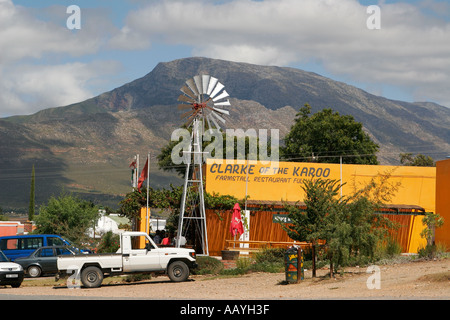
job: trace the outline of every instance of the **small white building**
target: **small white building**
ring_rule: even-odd
[[[95,227],[89,229],[89,236],[92,238],[99,238],[104,234],[109,231],[111,231],[116,234],[118,234],[119,230],[118,223],[108,216],[107,216],[105,211],[103,210],[99,210],[100,218],[99,218]]]
[[[156,232],[156,230],[164,230],[166,225],[166,219],[152,218],[151,217],[150,222],[152,232]]]

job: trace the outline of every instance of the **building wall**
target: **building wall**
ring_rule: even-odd
[[[386,203],[396,205],[414,205],[422,207],[427,212],[435,212],[436,176],[436,168],[430,167],[384,166],[327,164],[307,163],[281,162],[269,165],[254,161],[236,161],[217,163],[212,160],[208,160],[205,172],[206,178],[206,191],[212,194],[231,195],[243,200],[247,194],[250,200],[273,201],[304,201],[304,192],[301,187],[303,180],[316,178],[331,179],[342,181],[342,195],[348,196],[365,187],[373,180],[378,183],[384,180],[385,189],[393,191],[391,199]],[[402,231],[408,233],[399,237],[405,252],[415,253],[419,247],[425,245],[425,240],[420,237],[423,226],[421,216],[409,216],[400,218],[403,222]]]
[[[207,229],[208,237],[208,251],[211,256],[221,256],[221,251],[226,248],[227,244],[226,240],[235,240],[230,231],[230,226],[232,215],[232,210],[226,211],[206,210]],[[250,214],[250,239],[253,241],[263,241],[286,242],[293,242],[293,241],[282,228],[279,223],[272,223],[272,218],[273,212],[255,211]],[[236,236],[236,240],[238,240],[240,236]]]
[[[0,224],[0,236],[7,236],[16,235],[17,233],[17,225],[7,224],[9,225],[4,224]]]
[[[446,245],[448,250],[450,250],[450,160],[445,160],[436,162],[436,213],[444,218],[444,225],[436,230],[435,237],[436,243],[441,243]]]
[[[305,179],[309,180],[315,178],[342,180],[343,185],[342,190],[342,195],[349,195],[364,187],[373,179],[380,180],[382,175],[389,175],[388,184],[393,185],[399,185],[397,191],[388,203],[395,204],[421,205],[427,212],[435,212],[436,167],[382,166],[360,165],[342,165],[342,170],[339,164],[296,163],[292,162],[280,162],[275,166],[264,165],[260,162],[249,161],[248,175],[245,170],[247,165],[244,161],[219,164],[214,163],[213,160],[208,160],[206,171],[206,191],[210,193],[216,192],[231,195],[241,199],[248,195],[250,200],[293,201],[303,201],[305,192],[301,189],[301,182]]]

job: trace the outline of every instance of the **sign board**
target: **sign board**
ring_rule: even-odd
[[[292,223],[292,221],[288,216],[288,214],[273,214],[272,221],[274,223]]]

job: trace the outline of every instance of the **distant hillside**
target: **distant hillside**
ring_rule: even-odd
[[[358,122],[363,122],[364,128],[381,147],[378,157],[382,164],[398,164],[399,152],[425,153],[437,160],[446,156],[450,149],[450,109],[431,103],[409,103],[391,100],[373,95],[352,86],[323,77],[317,74],[296,69],[257,65],[202,58],[187,58],[159,64],[147,75],[113,90],[79,103],[57,108],[46,109],[29,116],[17,116],[0,119],[0,206],[4,208],[26,208],[28,203],[31,167],[34,162],[36,169],[36,188],[37,204],[44,203],[51,194],[58,194],[63,190],[77,192],[88,198],[115,206],[123,194],[131,190],[129,164],[136,153],[140,154],[142,167],[148,151],[152,154],[150,182],[153,187],[167,186],[171,183],[180,183],[180,178],[157,169],[155,157],[168,141],[173,130],[182,124],[176,106],[181,87],[187,79],[201,73],[213,75],[223,83],[232,98],[231,116],[227,118],[226,128],[279,129],[282,137],[288,131],[299,108],[306,103],[310,104],[315,112],[324,108],[331,108],[343,114],[352,114]]]

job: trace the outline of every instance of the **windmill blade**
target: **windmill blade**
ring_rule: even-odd
[[[218,81],[218,79],[213,77],[210,77],[210,82],[209,80],[208,88],[206,93],[207,93],[210,97],[211,93],[216,85]]]
[[[188,119],[188,120],[185,124],[186,127],[190,126],[190,125],[196,117],[196,116],[200,109],[196,110],[192,113],[192,114]]]
[[[190,103],[195,103],[197,102],[193,99],[184,95],[180,95],[178,98],[178,101]]]
[[[228,99],[227,101],[214,103],[214,106],[231,106],[230,102],[229,101]]]
[[[194,79],[190,78],[192,79],[187,80],[186,83],[191,90],[195,95],[195,96],[199,96],[199,93],[195,84]]]
[[[202,94],[206,94],[207,92],[210,79],[210,76],[208,75],[202,75]]]
[[[184,126],[187,127],[189,127],[192,122],[194,119],[194,117],[190,118],[187,122],[185,122]]]
[[[222,83],[218,82],[215,88],[211,94],[210,97],[213,98],[224,88],[224,85]]]
[[[185,113],[180,116],[180,119],[182,119],[188,116],[194,112],[195,111],[191,110]]]
[[[221,109],[215,107],[211,108],[215,111],[220,112],[218,113],[229,115],[229,111]]]
[[[198,75],[196,76],[194,76],[194,80],[197,90],[200,93],[198,94],[203,94],[203,92],[202,77]]]
[[[224,119],[215,112],[211,112],[212,116],[213,115],[219,120],[223,123],[225,123],[225,119]]]
[[[214,124],[217,130],[221,130],[221,128],[219,124],[217,122],[211,115],[210,113],[207,117],[207,119],[209,118]]]
[[[214,102],[220,100],[224,98],[229,97],[229,95],[226,91],[225,89],[220,95],[214,98],[213,99]]]
[[[178,104],[178,110],[182,110],[190,108],[188,109],[192,109],[192,105],[188,104],[190,105],[184,104]]]
[[[180,90],[185,94],[190,97],[194,99],[196,99],[196,97],[194,93],[187,87],[189,86],[184,85]]]
[[[212,128],[210,120],[210,115],[208,115],[207,114],[206,119],[208,126],[208,131],[211,132],[212,132]]]

